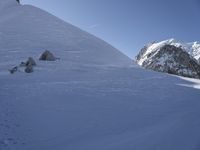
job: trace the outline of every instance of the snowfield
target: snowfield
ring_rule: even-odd
[[[40,150],[44,149],[53,150],[61,150],[65,149],[80,150],[84,149],[99,150],[105,149],[114,150],[123,150],[142,149],[146,150],[165,149],[175,150],[177,149],[188,150],[190,149],[199,150],[200,129],[199,110],[200,103],[199,99],[200,95],[200,91],[190,87],[181,86],[191,84],[176,77],[146,71],[136,67],[124,68],[115,67],[85,66],[74,67],[64,70],[59,68],[61,61],[54,64],[39,64],[39,69],[32,74],[24,74],[18,73],[14,75],[0,75],[1,80],[0,95],[1,99],[0,103],[1,125],[1,147],[13,150],[17,149],[24,150]]]
[[[200,91],[194,85],[200,85],[199,79],[191,81],[186,78],[182,79],[178,77],[145,70],[134,64],[132,64],[130,59],[108,44],[101,40],[73,26],[68,24],[45,12],[32,6],[23,6],[19,5],[13,0],[0,1],[0,14],[0,18],[5,18],[0,20],[0,122],[0,150],[135,150],[200,150]],[[31,56],[36,60],[37,65],[34,69],[33,73],[29,74],[19,71],[12,75],[7,70],[25,60]],[[46,48],[61,59],[52,62],[38,61],[39,56]]]

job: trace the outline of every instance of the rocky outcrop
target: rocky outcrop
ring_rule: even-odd
[[[26,66],[32,65],[30,66],[36,66],[36,64],[35,60],[31,57],[29,57],[26,63]]]
[[[47,50],[43,53],[42,54],[39,59],[39,60],[48,61],[55,61],[56,59],[56,57],[49,51]]]
[[[176,46],[168,44],[163,44],[165,45],[158,46],[156,47],[155,45],[145,46],[136,57],[136,62],[140,65],[147,69],[150,69],[155,71],[168,73],[186,77],[195,78],[196,78],[200,79],[200,65],[199,65],[197,60],[192,57],[189,53],[180,46]]]
[[[13,74],[18,71],[18,67],[16,66],[9,70],[10,73]]]
[[[23,72],[28,73],[32,73],[34,70],[34,66],[36,66],[36,64],[35,60],[31,57],[30,56],[26,62],[22,62],[17,66],[16,66],[9,70],[11,74],[13,74],[18,71],[22,72],[20,71],[23,69],[22,73]],[[46,50],[40,57],[39,60],[48,61],[55,61],[57,59],[51,52]]]
[[[34,71],[33,68],[33,67],[37,65],[36,64],[35,60],[31,57],[30,56],[26,62],[20,62],[22,63],[18,66],[16,66],[10,70],[9,70],[11,74],[13,74],[18,71],[19,71],[24,68],[24,72],[27,73],[32,73]]]
[[[30,56],[26,62],[21,62],[20,66],[23,67],[30,66],[28,65],[36,66],[36,64],[35,60],[31,57]]]
[[[23,70],[27,73],[32,73],[33,71],[33,65],[29,64],[31,65],[26,66],[25,70]]]

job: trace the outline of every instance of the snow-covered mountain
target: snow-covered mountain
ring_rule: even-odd
[[[161,72],[165,72],[182,76],[190,77],[195,78],[200,78],[200,64],[198,63],[200,56],[200,45],[198,42],[190,43],[182,43],[178,42],[177,43],[175,39],[171,39],[163,41],[151,43],[144,47],[136,57],[136,61],[137,63],[145,68],[150,69]]]
[[[200,122],[199,118],[200,110],[200,91],[199,93],[200,84],[199,80],[183,79],[168,75],[145,70],[131,63],[130,59],[114,48],[105,42],[53,16],[46,12],[32,6],[24,5],[20,5],[14,0],[0,0],[0,150],[131,150],[135,149],[140,150],[155,150],[159,149],[180,150],[199,150],[200,128]],[[31,56],[36,62],[33,73],[25,73],[20,70],[14,74],[10,74],[8,69],[26,60]],[[57,57],[56,61],[39,61],[39,55],[47,49]]]
[[[20,5],[14,0],[1,0],[0,5],[0,48],[1,50],[0,55],[4,57],[0,61],[3,62],[7,61],[7,64],[13,64],[8,60],[13,60],[13,53],[16,60],[20,60],[31,55],[34,56],[38,56],[43,50],[47,49],[55,53],[61,57],[65,57],[69,62],[78,63],[91,63],[100,65],[107,64],[113,65],[120,64],[124,65],[131,64],[131,60],[126,56],[110,45],[103,41],[61,20],[50,14],[32,6],[25,5],[25,6]],[[4,53],[9,54],[11,55],[5,55]],[[13,38],[12,42],[9,41]],[[110,59],[112,56],[112,60]]]
[[[193,57],[199,62],[200,62],[200,42],[191,42],[193,43],[188,43],[184,44],[184,43],[181,44],[184,50],[185,50]]]

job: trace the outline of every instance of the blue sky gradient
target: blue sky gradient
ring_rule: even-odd
[[[154,41],[158,41],[167,39],[172,38],[185,42],[200,41],[200,0],[22,0],[22,4],[31,4],[38,7],[43,9],[68,22],[101,38],[111,44],[118,49],[130,57],[133,58],[138,52],[146,43]]]

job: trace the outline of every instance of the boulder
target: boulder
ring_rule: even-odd
[[[18,67],[16,66],[14,67],[10,70],[9,70],[11,74],[13,74],[18,71]]]
[[[31,57],[29,57],[28,60],[27,60],[25,65],[27,66],[32,65],[32,66],[36,66],[36,64],[35,60]]]
[[[32,73],[33,71],[33,65],[29,64],[31,65],[26,66],[25,71],[27,73]]]
[[[46,50],[40,57],[39,60],[48,61],[55,61],[56,59],[56,58],[50,51]]]
[[[21,62],[20,67],[25,67],[29,65],[36,66],[36,64],[35,60],[31,57],[30,56],[26,62]]]

